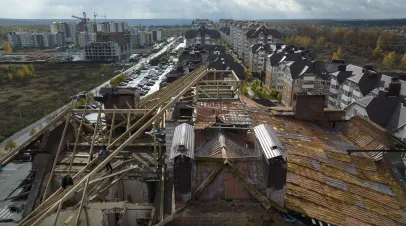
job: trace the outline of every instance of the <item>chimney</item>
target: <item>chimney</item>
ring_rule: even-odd
[[[393,82],[392,81],[389,85],[388,96],[398,96],[400,95],[401,87],[401,83],[397,81]]]
[[[338,66],[338,71],[346,71],[346,65],[341,64],[341,65]]]
[[[362,67],[367,71],[374,71],[374,66],[371,64],[367,64]]]
[[[387,96],[385,91],[381,90],[379,90],[378,95],[378,97],[383,98],[381,97],[386,97]]]
[[[324,116],[325,99],[325,95],[315,95],[301,94],[297,94],[296,97],[296,104],[293,109],[295,113],[295,117],[302,120],[311,121],[322,121]]]

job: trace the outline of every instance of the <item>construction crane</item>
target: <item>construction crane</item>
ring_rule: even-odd
[[[80,19],[84,26],[85,34],[85,45],[88,44],[89,41],[88,26],[87,22],[89,21],[89,18],[86,17],[86,13],[84,11],[83,13],[83,17],[80,17],[72,15],[72,18]]]

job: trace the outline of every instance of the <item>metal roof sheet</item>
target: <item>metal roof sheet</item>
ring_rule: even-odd
[[[170,152],[169,159],[173,159],[179,155],[183,155],[193,159],[194,158],[194,154],[195,136],[194,127],[186,123],[183,123],[175,127],[174,135],[172,143],[171,151]],[[184,146],[186,150],[179,150],[179,146]]]
[[[262,124],[255,127],[254,128],[255,133],[257,138],[261,145],[261,149],[267,160],[268,159],[274,158],[280,156],[282,156],[285,160],[288,156],[284,149],[282,144],[279,140],[274,129],[270,127],[271,126],[264,124]]]

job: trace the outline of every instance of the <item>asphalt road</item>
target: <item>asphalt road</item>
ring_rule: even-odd
[[[56,115],[68,108],[68,103],[60,108],[48,115],[42,118],[36,122],[28,126],[12,135],[9,139],[11,139],[16,142],[17,146],[21,144],[27,140],[30,136],[29,133],[31,129],[31,128],[35,128],[37,131],[41,127],[45,126],[50,120],[50,116],[52,115]],[[128,73],[132,71],[132,70],[136,70],[140,68],[144,63],[147,63],[154,58],[166,51],[177,39],[178,38],[174,38],[173,40],[162,49],[158,52],[154,54],[152,54],[146,58],[143,58],[137,63],[132,67],[123,72]],[[97,94],[101,87],[103,87],[107,84],[109,84],[109,81],[107,81],[89,92],[91,92],[95,94]],[[4,147],[6,140],[0,144],[0,149],[4,149]]]

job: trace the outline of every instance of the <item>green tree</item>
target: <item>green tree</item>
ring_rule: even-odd
[[[372,57],[380,57],[383,53],[383,52],[379,45],[374,49],[374,50],[372,54]]]
[[[248,96],[248,85],[245,83],[244,82],[242,89],[242,93],[243,95]]]
[[[401,64],[405,66],[406,66],[406,53],[405,53],[402,58],[401,60]]]
[[[33,73],[31,74],[35,74],[35,70],[33,65],[31,63],[29,66],[29,70]]]
[[[4,156],[4,151],[0,149],[0,157]]]
[[[257,86],[254,91],[255,95],[259,98],[260,98],[264,97],[262,96],[263,92],[262,94],[262,89],[258,86]]]
[[[10,139],[6,141],[5,146],[4,145],[5,150],[9,150],[10,151],[15,148],[16,148],[17,144],[11,139]]]
[[[270,95],[275,96],[277,95],[277,92],[275,88],[272,88],[270,91]]]
[[[13,74],[12,73],[8,73],[8,75],[7,75],[9,80],[13,80]]]
[[[25,77],[24,71],[20,69],[17,71],[18,78],[21,80],[23,80]]]
[[[265,82],[265,78],[266,74],[265,71],[261,71],[260,76],[261,85],[262,84],[266,83]]]
[[[34,128],[31,128],[30,131],[29,135],[32,136],[36,134],[37,132],[38,131]]]
[[[385,55],[383,62],[383,63],[386,67],[390,67],[394,65],[395,63],[396,57],[396,53],[397,52],[393,51]]]
[[[382,31],[384,32],[381,32],[379,37],[377,41],[377,46],[379,46],[384,50],[388,50],[390,45],[391,45],[394,39],[394,35],[391,32],[387,31]]]
[[[11,74],[14,76],[17,76],[17,69],[13,63],[11,66],[9,66]]]
[[[244,70],[244,74],[247,80],[253,79],[252,78],[252,77],[251,73],[248,68],[245,68]]]
[[[278,93],[277,98],[277,100],[281,101],[282,97],[282,94],[280,93]]]
[[[110,80],[110,85],[114,87],[119,85],[120,81],[118,80],[120,79],[114,78]]]
[[[12,52],[12,48],[9,42],[8,41],[4,41],[3,45],[4,51],[5,52]]]

